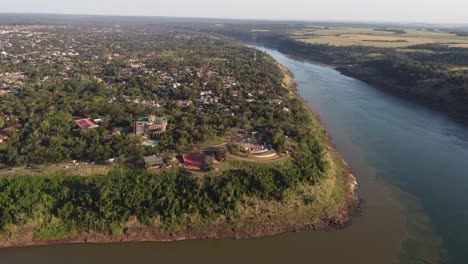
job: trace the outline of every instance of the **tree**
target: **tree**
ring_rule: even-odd
[[[226,159],[227,155],[227,150],[223,148],[218,148],[215,153],[215,156],[216,160],[220,161],[224,161]]]
[[[276,132],[272,140],[275,147],[277,151],[281,153],[286,151],[288,147],[288,141],[282,130]]]
[[[215,159],[211,156],[207,156],[205,160],[205,168],[206,170],[210,170],[214,168],[213,167]]]
[[[240,146],[237,144],[233,143],[229,143],[227,146],[227,151],[228,149],[229,153],[234,154],[238,153],[240,150]]]

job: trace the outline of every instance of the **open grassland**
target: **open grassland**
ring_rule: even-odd
[[[369,28],[330,28],[326,29],[305,29],[297,31],[293,31],[292,33],[297,35],[305,33],[312,33],[321,36],[335,36],[349,34],[353,34],[374,35],[394,35],[394,33],[393,32],[383,31],[377,31],[373,29]]]
[[[451,72],[468,72],[468,67],[453,67],[449,69]]]
[[[13,176],[23,176],[48,177],[52,175],[59,176],[84,176],[103,175],[107,174],[112,171],[114,167],[110,165],[92,164],[72,165],[74,164],[55,164],[51,165],[43,165],[31,167],[21,167],[10,169],[4,169],[0,171],[0,179]]]
[[[459,36],[445,32],[439,32],[420,30],[405,30],[405,32],[378,30],[367,28],[348,28],[310,29],[305,28],[298,30],[294,30],[288,33],[296,39],[307,43],[320,44],[326,44],[340,46],[368,46],[377,47],[400,48],[424,44],[440,44],[447,45],[451,47],[468,47],[468,37]]]
[[[200,144],[198,145],[201,147],[207,148],[208,147],[215,147],[220,145],[225,144],[229,141],[228,140],[225,136],[212,136],[210,137]]]
[[[268,32],[271,30],[263,29],[253,29],[250,31],[255,32]]]

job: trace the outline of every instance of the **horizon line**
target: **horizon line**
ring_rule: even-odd
[[[116,17],[139,18],[162,18],[185,19],[195,19],[218,20],[252,21],[261,22],[289,22],[312,23],[347,23],[370,24],[392,24],[433,25],[431,26],[439,25],[439,26],[443,25],[447,26],[451,25],[462,26],[468,26],[468,22],[438,22],[404,21],[385,21],[363,20],[356,20],[350,19],[346,20],[332,19],[329,20],[325,19],[303,19],[281,18],[257,18],[221,17],[212,17],[190,16],[176,16],[154,15],[142,15],[120,14],[79,13],[61,13],[39,12],[26,12],[10,11],[6,12],[0,11],[0,15],[40,15],[73,16],[83,16],[106,17]]]

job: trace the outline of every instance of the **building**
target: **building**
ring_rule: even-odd
[[[134,122],[133,126],[134,130],[134,134],[142,136],[152,137],[160,135],[166,131],[168,123],[167,117],[156,117],[153,115],[151,116],[141,117],[135,121]]]
[[[183,160],[185,169],[193,171],[200,171],[206,169],[206,160],[205,156],[199,155],[184,155],[182,156]]]
[[[3,129],[3,131],[9,131],[14,132],[20,130],[23,126],[20,124],[14,124],[16,125],[12,125]]]
[[[164,164],[164,163],[163,159],[153,155],[154,156],[150,156],[144,157],[145,164],[147,169],[158,168],[162,168]]]
[[[74,121],[79,128],[82,129],[91,129],[99,127],[92,119],[88,118],[84,118],[82,119],[78,119],[74,120]]]
[[[3,143],[6,139],[7,141],[8,137],[3,135],[0,135],[0,143]]]

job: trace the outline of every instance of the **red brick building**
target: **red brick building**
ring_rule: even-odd
[[[99,127],[92,119],[88,118],[84,118],[82,119],[78,119],[74,120],[74,121],[79,128],[82,129],[96,128]]]

